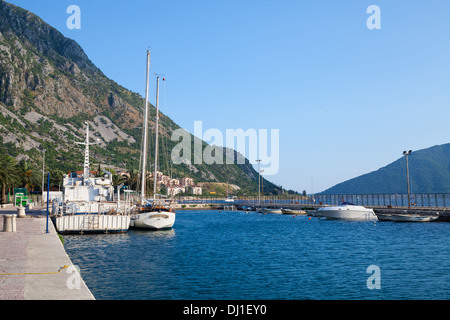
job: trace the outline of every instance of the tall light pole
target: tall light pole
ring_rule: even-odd
[[[45,164],[45,155],[46,149],[43,149],[43,156],[42,173],[42,193],[41,202],[43,206],[44,203],[44,180]]]
[[[261,174],[261,195],[263,199],[263,203],[264,201],[264,193],[263,180],[264,182],[263,174],[262,174],[264,171],[264,169],[262,169],[260,170]]]
[[[404,154],[406,158],[406,162],[407,178],[407,184],[408,202],[408,208],[410,208],[410,190],[409,173],[409,168],[408,157],[412,152],[412,150],[408,150],[410,151],[403,151],[403,156]]]
[[[261,160],[259,159],[255,160],[258,162],[258,205],[260,205],[260,164]]]

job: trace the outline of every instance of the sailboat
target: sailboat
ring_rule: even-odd
[[[148,201],[145,196],[146,186],[146,174],[147,152],[148,111],[148,86],[149,78],[150,56],[149,50],[147,50],[146,91],[145,104],[144,125],[143,152],[141,182],[141,193],[140,202],[135,211],[131,216],[130,227],[138,228],[151,229],[155,230],[172,228],[175,221],[175,213],[171,207],[171,203],[167,204],[161,195],[156,194],[157,185],[156,172],[157,174],[158,148],[159,97],[159,75],[157,78],[156,103],[156,108],[155,133],[156,137],[155,150],[154,173],[153,177],[154,183],[153,201]]]

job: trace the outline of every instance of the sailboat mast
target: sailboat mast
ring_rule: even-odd
[[[85,182],[88,178],[89,179],[90,166],[89,159],[89,124],[86,120],[86,133],[85,150],[84,169],[83,175]]]
[[[77,144],[85,145],[84,167],[83,175],[84,181],[87,181],[89,178],[90,169],[89,154],[89,145],[98,144],[98,138],[96,143],[89,143],[89,124],[86,120],[85,122],[86,126],[86,137],[85,142],[74,142]]]
[[[150,52],[151,51],[147,50],[147,60],[146,81],[146,85],[145,104],[144,123],[143,152],[141,180],[141,203],[143,204],[145,199],[146,181],[146,171],[147,153],[147,149],[148,127],[148,109],[149,87],[149,79],[150,57]]]
[[[155,199],[157,184],[156,174],[157,174],[158,153],[158,131],[159,125],[158,127],[159,119],[159,76],[157,76],[156,100],[156,110],[155,131],[155,153],[154,160],[155,158],[154,172],[154,191],[153,189],[154,199]]]

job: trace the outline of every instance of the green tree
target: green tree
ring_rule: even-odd
[[[123,182],[125,182],[125,178],[121,175],[116,174],[112,174],[112,182],[113,186],[117,186],[121,184]]]
[[[62,184],[62,180],[65,173],[65,172],[59,169],[55,169],[50,172],[50,185],[55,186],[57,186]],[[46,182],[48,180],[45,180],[45,184]],[[46,187],[46,184],[45,185]]]
[[[40,170],[35,167],[31,165],[29,161],[25,160],[21,160],[19,163],[19,171],[20,181],[22,185],[22,187],[27,188],[27,190],[33,191],[36,186],[41,182],[42,177],[40,177],[39,171]]]
[[[132,170],[128,170],[128,173],[125,177],[125,183],[129,188],[131,190],[137,190],[139,174],[139,171],[134,169],[130,169]]]
[[[2,192],[1,203],[7,203],[6,193],[6,189],[12,187],[16,184],[19,183],[20,179],[18,167],[16,160],[12,157],[4,153],[0,153],[0,184],[2,188]]]
[[[99,162],[98,166],[95,176],[96,177],[101,177],[103,176],[103,172],[102,172],[100,163]]]

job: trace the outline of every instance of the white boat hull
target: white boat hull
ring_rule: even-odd
[[[161,211],[163,212],[155,211],[150,211],[152,212],[147,212],[135,214],[131,214],[131,219],[130,226],[134,228],[151,229],[155,230],[172,228],[175,222],[175,212],[169,212]]]
[[[67,234],[100,233],[118,233],[125,232],[129,229],[130,223],[130,216],[128,215],[91,214],[76,214],[74,215],[69,215],[53,216],[52,219],[58,232],[62,234]]]
[[[438,219],[438,216],[433,216],[417,215],[411,214],[413,215],[405,214],[392,214],[390,217],[391,221],[402,222],[429,222],[434,221]]]
[[[281,209],[281,212],[284,214],[288,214],[301,215],[306,214],[306,211],[302,210],[285,209]]]
[[[328,219],[353,220],[365,221],[374,220],[378,220],[377,216],[372,209],[368,209],[364,207],[360,206],[355,206],[347,205],[345,206],[325,207],[318,210],[319,215]]]
[[[262,212],[262,213],[267,214],[267,213],[272,214],[282,214],[282,213],[281,209],[264,209],[263,207]]]

